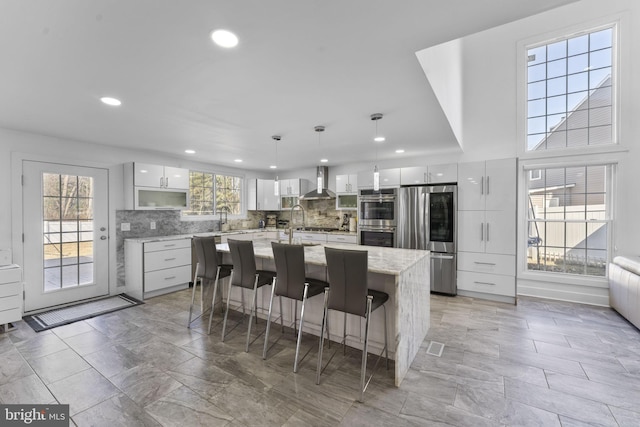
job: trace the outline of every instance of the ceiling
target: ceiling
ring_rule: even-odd
[[[414,54],[419,50],[562,5],[576,0],[401,0],[322,0],[188,0],[100,0],[1,0],[0,27],[0,126],[76,140],[159,152],[172,157],[265,171],[276,162],[273,135],[280,135],[277,160],[279,170],[309,168],[326,156],[329,166],[399,156],[413,157],[438,151],[457,149],[458,144]],[[241,41],[235,49],[224,49],[211,43],[209,32],[220,27],[235,32]],[[384,113],[377,130],[388,139],[383,143],[374,143],[375,123],[370,120],[371,113]],[[108,107],[98,101],[106,95],[122,99],[121,107]],[[313,130],[316,125],[327,126],[320,136]],[[185,148],[197,151],[193,156],[184,153]],[[404,154],[394,154],[399,147],[406,150]]]

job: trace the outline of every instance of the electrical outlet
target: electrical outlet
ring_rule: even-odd
[[[130,231],[130,223],[121,223],[121,231]]]
[[[151,221],[150,224],[150,228],[151,230],[155,230],[156,228],[156,223],[155,221]]]

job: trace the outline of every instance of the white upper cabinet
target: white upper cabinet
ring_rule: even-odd
[[[507,206],[515,206],[516,192],[516,159],[502,159],[483,162],[460,163],[458,170],[458,210],[502,210]]]
[[[189,189],[189,170],[187,169],[164,166],[147,164],[134,162],[134,185],[137,186],[161,188],[182,189]]]
[[[357,184],[358,180],[356,174],[347,174],[343,175],[336,175],[336,194],[347,193],[357,193],[358,186]]]
[[[401,185],[414,185],[427,184],[450,183],[456,182],[458,178],[458,173],[457,164],[443,164],[441,165],[435,165],[411,167],[407,167],[401,168]]]
[[[280,196],[275,196],[275,180],[256,179],[256,201],[255,208],[256,210],[271,211],[280,210]]]
[[[379,170],[379,183],[381,188],[387,188],[400,186],[401,177],[400,168],[393,168],[391,169],[383,169]],[[373,168],[370,170],[364,171],[357,173],[357,184],[358,188],[373,188]]]
[[[428,183],[429,172],[427,167],[418,166],[416,167],[405,167],[401,168],[401,185],[405,185],[426,184]]]
[[[280,196],[297,196],[301,195],[301,188],[300,179],[279,179],[280,189]]]
[[[428,167],[428,176],[427,176],[429,184],[444,183],[453,183],[457,182],[458,176],[458,165],[454,163],[450,164],[430,165]]]

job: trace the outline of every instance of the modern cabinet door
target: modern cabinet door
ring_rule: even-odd
[[[134,186],[155,187],[164,187],[164,166],[153,165],[135,162],[134,165]]]
[[[165,188],[180,189],[189,189],[189,169],[171,167],[165,166],[164,170]]]
[[[391,169],[386,169],[380,170],[380,187],[395,187],[399,186],[401,181],[401,177],[400,168],[395,168]]]
[[[486,162],[485,180],[485,210],[503,210],[516,205],[516,159],[502,159],[500,160],[492,160]]]
[[[485,210],[484,186],[485,162],[480,162],[460,163],[458,170],[458,210],[464,211],[471,210]]]
[[[346,174],[344,175],[336,175],[336,193],[340,194],[341,193],[357,193],[357,174]]]
[[[458,170],[458,210],[503,210],[507,206],[515,206],[516,196],[516,159],[501,159],[481,162],[460,163]]]
[[[458,211],[458,251],[465,252],[485,252],[485,247],[484,237],[485,229],[485,211]]]
[[[485,251],[487,253],[511,255],[515,255],[516,241],[516,215],[515,211],[485,211],[485,229],[484,233]]]
[[[280,196],[276,196],[274,190],[275,180],[268,180],[258,179],[257,182],[257,207],[256,205],[257,210],[261,210],[266,211],[270,210],[273,211],[281,209],[279,203],[280,201]]]
[[[405,167],[401,168],[401,174],[400,179],[401,185],[406,185],[427,184],[429,181],[429,172],[427,167],[417,166],[419,167]]]
[[[458,164],[452,164],[429,165],[427,178],[429,184],[446,183],[453,183],[457,182],[458,178]]]
[[[472,252],[502,254],[512,255],[515,254],[515,244],[516,240],[515,227],[515,212],[507,211],[458,211],[458,250],[462,252]]]
[[[187,169],[134,162],[134,186],[179,189],[189,189],[189,170]]]

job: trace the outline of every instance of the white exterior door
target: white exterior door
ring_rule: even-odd
[[[23,212],[25,307],[26,312],[108,294],[108,170],[32,161],[23,161]]]

